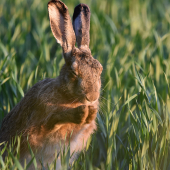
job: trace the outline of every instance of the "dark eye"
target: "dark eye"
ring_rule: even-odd
[[[72,74],[76,76],[78,75],[73,71],[72,70]]]

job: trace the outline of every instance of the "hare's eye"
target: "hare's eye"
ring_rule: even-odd
[[[78,76],[77,75],[73,70],[71,71],[74,76]]]

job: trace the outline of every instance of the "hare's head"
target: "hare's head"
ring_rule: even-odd
[[[78,100],[83,101],[87,101],[91,102],[95,101],[99,98],[100,92],[101,83],[100,76],[103,68],[101,64],[97,60],[92,57],[89,47],[90,37],[89,39],[90,21],[90,10],[88,6],[84,4],[80,4],[75,7],[73,17],[73,26],[68,11],[67,6],[59,0],[52,0],[48,3],[48,7],[51,29],[53,34],[57,41],[61,46],[63,50],[64,60],[65,58],[65,64],[62,69],[60,75],[62,82],[67,90],[67,93],[72,96],[76,96]],[[76,42],[78,47],[74,47]]]

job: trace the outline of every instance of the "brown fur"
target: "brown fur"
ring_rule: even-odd
[[[30,157],[27,145],[27,136],[31,147],[36,154],[36,158],[45,157],[46,163],[54,159],[55,148],[59,152],[59,143],[65,141],[67,145],[71,140],[71,152],[78,152],[82,150],[83,144],[85,145],[87,140],[96,128],[95,121],[98,109],[98,101],[100,94],[101,81],[100,80],[100,75],[102,71],[102,67],[100,63],[92,57],[88,44],[84,44],[77,48],[74,45],[75,34],[68,28],[72,27],[71,22],[72,21],[68,20],[65,26],[66,21],[62,21],[58,24],[59,28],[55,28],[51,25],[54,36],[60,43],[63,49],[64,57],[66,62],[62,68],[59,77],[52,79],[48,78],[37,83],[26,93],[24,97],[7,115],[4,119],[0,131],[0,142],[4,141],[8,142],[17,135],[22,135],[20,152],[21,156],[21,163],[25,159],[29,160]],[[55,6],[55,10],[59,9],[56,13],[63,15],[68,19],[69,17],[67,7],[60,1],[54,0],[49,2],[49,5]],[[54,23],[54,19],[52,19],[49,13],[50,20]],[[64,46],[66,41],[69,46]],[[59,7],[54,5],[59,3]],[[64,6],[64,11],[62,11],[62,6]],[[77,146],[75,148],[75,142]],[[58,32],[62,35],[57,34]],[[53,16],[54,18],[58,16]]]

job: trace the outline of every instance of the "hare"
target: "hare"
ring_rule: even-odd
[[[37,159],[38,166],[42,166],[39,161],[42,157],[44,165],[53,161],[55,156],[55,153],[60,151],[60,144],[64,143],[68,145],[70,140],[70,152],[77,154],[84,148],[89,137],[96,129],[95,119],[98,111],[101,83],[102,66],[97,60],[92,57],[89,47],[90,37],[89,39],[90,21],[90,10],[88,6],[84,4],[80,4],[74,8],[73,21],[72,23],[66,4],[58,0],[51,0],[48,4],[48,8],[51,30],[57,42],[62,46],[65,63],[62,68],[58,77],[53,79],[48,78],[37,83],[29,90],[18,104],[7,114],[2,123],[0,131],[0,143],[5,141],[9,143],[16,135],[21,135],[20,154],[20,162],[23,164],[26,158],[27,163],[32,159],[28,148],[27,139]],[[77,41],[77,47],[74,45]],[[60,163],[56,166],[60,167]]]

